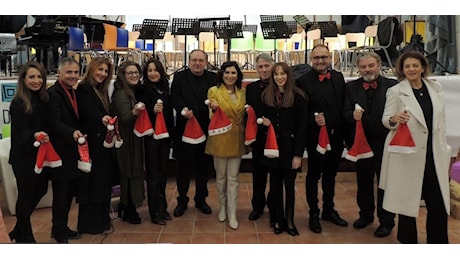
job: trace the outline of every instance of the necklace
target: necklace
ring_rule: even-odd
[[[424,94],[423,87],[419,88],[421,89],[413,89],[414,94],[419,96],[423,96]]]

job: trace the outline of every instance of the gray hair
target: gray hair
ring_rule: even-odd
[[[256,58],[256,63],[260,60],[262,60],[267,61],[273,64],[275,63],[275,62],[271,55],[270,55],[266,53],[263,53],[259,54]]]

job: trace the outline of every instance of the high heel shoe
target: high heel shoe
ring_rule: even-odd
[[[16,241],[18,233],[17,235],[17,233],[15,229],[13,230],[8,234],[11,241],[15,240]]]
[[[275,234],[280,234],[284,231],[283,230],[279,225],[278,223],[274,223],[273,229]]]
[[[291,228],[287,227],[286,230],[288,234],[292,236],[296,236],[300,234],[299,233],[296,227],[294,225],[293,228]]]

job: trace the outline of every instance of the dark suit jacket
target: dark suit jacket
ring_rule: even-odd
[[[203,102],[207,99],[208,89],[217,84],[217,74],[206,70],[202,76],[194,76],[189,69],[187,69],[174,75],[174,78],[171,87],[171,98],[173,106],[176,112],[176,128],[175,132],[176,136],[174,140],[174,153],[176,157],[178,152],[184,152],[185,146],[181,139],[186,125],[187,119],[181,115],[181,111],[185,106],[192,110],[205,135],[209,134],[207,130],[210,122],[209,115],[209,107]]]
[[[353,118],[353,112],[355,109],[355,104],[357,103],[366,111],[363,113],[362,122],[364,131],[368,142],[377,139],[381,140],[382,145],[389,131],[381,122],[386,100],[386,94],[387,90],[399,81],[380,76],[376,80],[378,88],[374,92],[371,103],[371,107],[368,107],[368,101],[366,96],[366,92],[363,87],[363,80],[362,78],[346,83],[343,113],[343,117],[345,121],[347,132],[347,146],[350,148],[353,143],[356,122]]]
[[[58,81],[48,89],[48,91],[50,98],[50,104],[53,110],[54,116],[56,120],[55,123],[55,129],[50,133],[50,138],[56,151],[60,156],[62,161],[62,167],[54,168],[50,170],[52,180],[69,180],[80,177],[82,173],[77,167],[77,163],[79,159],[78,149],[78,145],[73,138],[73,132],[76,130],[80,130],[79,118],[73,108],[68,96]]]
[[[331,143],[335,140],[338,142],[343,141],[343,123],[342,116],[343,100],[345,88],[345,81],[342,73],[332,70],[330,71],[331,75],[330,83],[332,83],[333,91],[333,95],[329,95],[324,91],[324,82],[320,82],[318,78],[318,73],[314,70],[312,70],[298,79],[295,84],[307,93],[308,101],[308,129],[309,133],[307,136],[307,145],[316,146],[318,142],[318,137],[320,128],[315,121],[314,112],[323,112],[325,117],[327,129],[328,129]],[[331,138],[331,132],[334,131],[334,139]],[[332,120],[333,118],[337,120]]]
[[[254,108],[256,114],[256,118],[260,118],[260,117],[264,116],[264,108],[265,106],[262,101],[261,96],[264,89],[260,87],[261,82],[262,81],[258,80],[247,85],[246,90],[246,103]],[[253,158],[263,158],[263,151],[265,143],[266,137],[266,131],[263,127],[259,126],[256,137],[256,141],[251,144]]]

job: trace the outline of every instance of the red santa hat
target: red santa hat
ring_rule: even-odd
[[[104,141],[103,146],[107,148],[111,148],[115,146],[116,148],[120,148],[123,143],[123,139],[122,139],[118,129],[118,120],[117,116],[110,118],[107,127],[107,132],[106,137]]]
[[[409,128],[408,127],[406,123],[400,123],[397,128],[396,132],[391,141],[389,145],[388,150],[389,152],[405,154],[414,153],[416,152],[416,146]],[[406,106],[405,110],[406,114],[409,110]]]
[[[346,156],[345,154],[345,158],[351,161],[355,162],[360,159],[369,158],[373,157],[374,156],[373,152],[368,143],[365,135],[361,120],[356,120],[356,124],[354,141],[352,147],[348,150]],[[358,105],[360,104],[355,104],[355,110],[362,110],[362,107]]]
[[[140,113],[139,113],[135,123],[133,131],[136,136],[141,137],[155,133],[147,111],[145,108],[145,104],[141,102],[138,102],[135,107],[136,109],[140,109]]]
[[[319,132],[317,148],[316,149],[319,153],[324,154],[326,153],[324,152],[331,150],[330,141],[329,142],[328,132],[325,124],[320,127],[320,132]],[[319,113],[315,113],[315,116],[319,115],[317,114]]]
[[[62,166],[62,162],[60,157],[56,152],[54,148],[49,140],[45,142],[43,141],[46,137],[46,134],[40,133],[36,138],[36,142],[35,140],[34,145],[35,147],[39,147],[38,150],[35,167],[34,169],[37,174],[41,174],[43,167],[49,167],[54,168]]]
[[[253,107],[249,105],[245,105],[246,111],[248,115],[246,124],[245,135],[245,145],[249,145],[255,141],[256,139],[257,132],[258,128],[258,124],[261,124],[262,120],[260,118],[256,120],[256,114]]]
[[[203,142],[207,139],[197,120],[193,115],[192,117],[188,119],[186,124],[182,138],[182,141],[186,143],[193,144],[198,144]],[[181,113],[183,115],[185,115],[187,109],[183,109]]]
[[[232,123],[223,110],[218,106],[216,110],[213,114],[213,115],[209,124],[208,131],[209,136],[212,136],[225,133],[231,130],[232,128]],[[210,101],[206,100],[204,104],[209,105]]]
[[[264,155],[269,158],[278,158],[279,156],[279,151],[276,136],[272,123],[268,127],[267,136],[264,151]]]
[[[79,138],[78,139],[78,149],[80,160],[79,158],[77,166],[82,172],[89,173],[91,170],[92,164],[89,153],[88,144],[85,137],[81,137]]]
[[[169,134],[166,125],[163,112],[161,111],[156,114],[155,128],[153,137],[157,140],[167,138],[169,137]],[[159,99],[158,98],[157,103],[163,103],[161,99]]]

